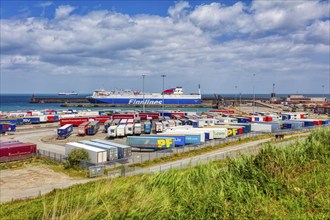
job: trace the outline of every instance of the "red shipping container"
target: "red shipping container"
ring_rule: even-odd
[[[111,116],[96,116],[94,117],[90,117],[90,119],[92,119],[96,121],[100,121],[98,122],[103,123],[108,120],[111,119]]]
[[[112,120],[117,119],[135,119],[135,115],[133,114],[113,114],[112,116]]]
[[[303,119],[305,115],[304,114],[300,114],[300,118]]]
[[[66,118],[60,119],[60,126],[62,126],[67,124],[71,124],[76,127],[77,126],[78,126],[84,122],[89,121],[89,118],[86,118],[83,117],[79,118]]]
[[[37,149],[36,144],[30,143],[19,143],[15,144],[7,146],[2,146],[0,149],[0,158],[7,157],[12,157],[26,155],[31,154],[35,154]]]
[[[158,119],[159,115],[159,113],[146,112],[142,113],[143,112],[139,113],[140,119],[143,120],[147,120],[147,117],[149,117],[153,119]]]

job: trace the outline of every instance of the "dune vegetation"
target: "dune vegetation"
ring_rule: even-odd
[[[303,141],[297,141],[283,147],[277,147],[271,144],[267,145],[256,155],[242,156],[236,159],[229,159],[182,170],[172,170],[162,173],[102,180],[96,181],[62,190],[56,190],[46,195],[31,200],[9,202],[1,205],[0,212],[0,219],[134,219],[274,219],[330,219],[330,129],[323,128],[315,131]]]

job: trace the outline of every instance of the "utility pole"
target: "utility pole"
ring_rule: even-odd
[[[142,74],[143,80],[143,112],[145,112],[145,98],[144,85],[144,80],[146,75],[144,74]]]
[[[163,94],[162,99],[162,118],[164,121],[164,78],[167,76],[163,74],[163,75],[160,76],[163,78],[163,91],[162,96]]]

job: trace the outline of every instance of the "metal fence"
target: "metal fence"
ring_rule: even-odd
[[[236,158],[243,154],[245,155],[248,154],[253,155],[251,154],[256,154],[264,147],[262,143],[254,147],[248,146],[244,148],[228,150],[224,152],[220,152],[213,155],[203,155],[194,157],[190,159],[184,159],[178,162],[172,162],[147,168],[137,168],[125,166],[121,169],[108,172],[108,178],[113,178],[121,176],[130,176],[144,174],[162,172],[172,169],[181,169],[193,167],[198,165],[203,164],[209,163],[213,161],[223,160],[227,158]],[[279,147],[284,146],[281,144],[276,145]]]
[[[60,162],[65,162],[67,160],[65,155],[60,154],[48,151],[38,149],[36,155],[40,157],[46,158]]]

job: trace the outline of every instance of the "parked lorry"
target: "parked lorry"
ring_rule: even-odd
[[[87,134],[87,130],[90,123],[91,122],[85,121],[87,122],[84,122],[78,126],[78,135],[85,136]]]
[[[109,138],[113,138],[117,137],[117,127],[119,126],[115,125],[110,126],[107,130],[107,135]]]
[[[71,124],[67,124],[57,129],[57,138],[59,139],[66,138],[71,135],[71,134],[73,130],[73,125]]]
[[[99,122],[97,121],[91,121],[87,127],[87,135],[95,135],[97,132],[99,128]]]

